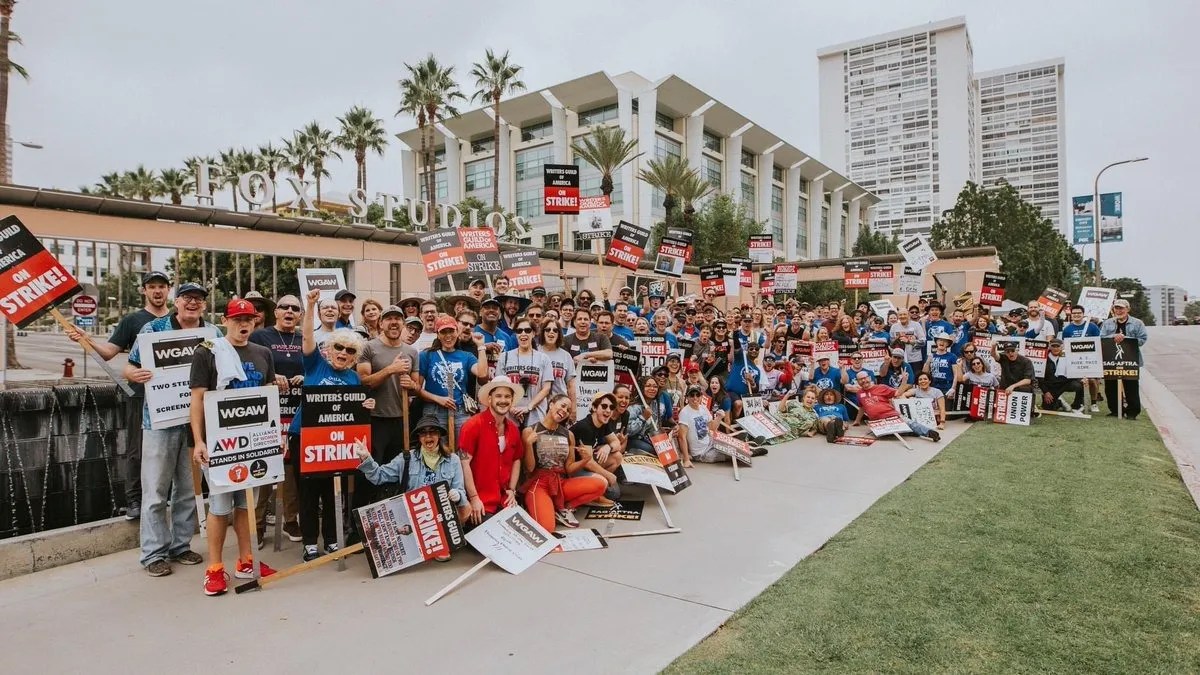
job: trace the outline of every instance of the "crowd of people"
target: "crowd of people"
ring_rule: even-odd
[[[385,484],[405,491],[444,480],[468,529],[508,506],[521,505],[545,528],[577,527],[576,507],[612,508],[626,482],[621,467],[625,454],[655,454],[652,438],[666,432],[684,463],[730,461],[712,440],[717,429],[732,432],[750,402],[768,404],[788,426],[785,438],[822,435],[832,443],[868,421],[901,418],[916,435],[937,442],[951,414],[955,388],[963,384],[1034,393],[1045,411],[1081,411],[1107,401],[1110,414],[1118,414],[1115,383],[1073,379],[1059,366],[1063,338],[1103,336],[1146,342],[1145,326],[1117,299],[1110,319],[1090,321],[1081,307],[1068,307],[1057,317],[1047,317],[1037,301],[1003,316],[978,306],[967,312],[924,299],[881,317],[865,302],[851,308],[842,302],[812,305],[791,299],[736,305],[712,294],[668,298],[660,284],[600,292],[552,293],[537,287],[526,297],[510,292],[506,279],[497,279],[490,294],[485,279],[472,280],[467,292],[435,299],[413,296],[389,304],[344,290],[324,301],[318,291],[270,299],[253,292],[226,305],[220,329],[204,320],[209,292],[198,284],[182,283],[169,301],[169,280],[160,272],[149,272],[141,281],[146,306],[121,320],[108,341],[92,341],[103,358],[130,351],[125,376],[137,390],[129,403],[129,434],[126,518],[140,519],[141,563],[152,577],[171,574],[171,563],[198,565],[205,559],[189,547],[197,518],[191,468],[209,461],[204,436],[203,393],[228,386],[364,385],[370,389],[371,445],[356,448],[361,464],[351,507],[378,500]],[[226,527],[232,521],[240,550],[233,576],[254,576],[250,526],[256,527],[260,548],[272,518],[281,518],[287,538],[301,542],[306,562],[338,549],[332,476],[300,476],[299,452],[289,451],[279,513],[269,514],[272,488],[261,488],[252,522],[242,492],[210,496],[208,560],[203,589],[212,596],[226,592],[228,575],[220,558]],[[141,389],[153,373],[141,366],[136,335],[185,328],[204,329],[209,338],[197,351],[191,371],[192,418],[168,429],[152,429]],[[581,402],[576,380],[582,366],[609,362],[616,366],[616,385]],[[1049,340],[1049,353],[1043,377],[1005,336]],[[901,417],[893,399],[931,399],[936,425]],[[1125,416],[1136,419],[1141,409],[1135,380],[1125,382]],[[218,377],[222,357],[241,361],[244,380]],[[650,362],[638,347],[648,341],[667,345],[667,357]],[[301,416],[295,412],[286,447],[298,449]],[[836,351],[803,351],[798,345],[836,344]],[[868,352],[883,355],[879,367],[864,363]],[[260,574],[275,573],[260,561]],[[90,339],[74,330],[72,340]]]

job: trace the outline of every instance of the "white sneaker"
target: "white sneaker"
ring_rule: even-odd
[[[564,509],[556,512],[556,521],[565,526],[571,528],[575,528],[579,527],[579,523],[571,509]]]
[[[1099,413],[1100,411],[1099,407],[1097,403],[1092,403],[1090,407],[1090,412],[1093,413]]]

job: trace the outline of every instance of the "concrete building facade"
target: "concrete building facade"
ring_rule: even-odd
[[[438,200],[454,203],[472,196],[491,206],[494,182],[499,186],[501,207],[529,221],[530,233],[518,243],[554,250],[592,251],[592,243],[575,236],[574,218],[568,216],[564,235],[572,241],[560,243],[557,217],[542,214],[544,163],[575,163],[581,166],[581,194],[600,195],[601,173],[573,155],[572,144],[599,126],[618,126],[638,142],[640,157],[613,176],[612,216],[649,227],[664,217],[662,193],[636,177],[650,160],[674,156],[683,159],[718,191],[729,193],[748,210],[752,219],[765,222],[764,232],[775,234],[776,256],[791,261],[841,256],[849,250],[876,199],[870,192],[675,74],[653,81],[631,72],[613,76],[600,72],[531,92],[501,102],[500,138],[495,138],[491,106],[472,110],[436,126],[434,134],[435,164],[434,188]],[[420,132],[413,129],[400,133],[404,195],[428,195],[419,167]],[[500,172],[495,176],[494,155],[500,153]]]
[[[1170,325],[1175,318],[1183,316],[1183,312],[1188,300],[1188,295],[1186,289],[1177,286],[1162,284],[1146,286],[1146,296],[1157,325],[1161,326]]]

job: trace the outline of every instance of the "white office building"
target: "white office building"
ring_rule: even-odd
[[[872,226],[883,232],[927,232],[943,211],[952,208],[966,181],[979,181],[977,154],[976,96],[972,48],[964,16],[826,47],[818,51],[821,154],[829,164],[878,197]]]
[[[1170,325],[1175,318],[1183,316],[1183,310],[1187,303],[1188,295],[1186,289],[1176,286],[1160,284],[1146,286],[1145,290],[1151,312],[1158,326]]]
[[[599,195],[601,176],[597,170],[574,156],[570,145],[600,125],[620,126],[629,138],[636,138],[642,156],[613,176],[612,216],[650,228],[664,217],[662,194],[636,177],[649,160],[673,155],[684,159],[715,187],[746,206],[755,220],[768,222],[764,231],[775,234],[776,256],[791,260],[837,257],[847,253],[876,198],[851,180],[674,74],[654,81],[632,72],[613,76],[598,71],[577,79],[527,93],[501,102],[500,138],[495,138],[491,106],[468,111],[435,127],[435,184],[437,201],[455,203],[471,196],[491,205],[494,181],[499,187],[501,206],[528,221],[531,234],[520,242],[553,250],[561,247],[556,217],[543,215],[543,163],[575,163],[581,166],[581,191],[584,196]],[[400,134],[404,193],[427,195],[419,167],[420,132],[415,128]],[[574,235],[574,218],[568,216],[566,236],[572,239],[566,250],[593,251],[592,243]],[[499,175],[494,174],[494,152],[500,152]]]
[[[1060,58],[979,73],[977,77],[979,92],[980,165],[983,185],[991,187],[1002,178],[1015,187],[1023,200],[1042,208],[1043,217],[1064,228],[1069,220],[1069,196],[1066,189],[1066,162],[1064,60]]]

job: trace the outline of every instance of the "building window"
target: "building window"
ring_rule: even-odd
[[[516,215],[526,218],[531,218],[543,215],[544,191],[541,187],[537,188],[518,191],[516,197]]]
[[[752,175],[742,172],[741,175],[741,182],[742,202],[745,206],[750,217],[757,218],[757,205],[755,179]]]
[[[841,223],[841,255],[848,256],[849,252],[852,248],[852,243],[848,241],[849,237],[848,217],[846,214],[842,214]]]
[[[783,168],[777,165],[772,167],[772,178],[774,181],[783,182]]]
[[[89,245],[84,246],[83,253],[84,256],[91,257],[93,254],[93,250],[92,245],[88,244]]]
[[[824,258],[829,257],[829,249],[828,245],[829,237],[829,209],[828,205],[822,205],[819,245],[819,257]]]
[[[434,183],[436,187],[436,196],[439,201],[448,198],[448,187],[446,169],[435,170],[434,179]],[[421,181],[421,199],[428,200],[429,196],[428,187],[426,183],[427,174],[423,172],[420,177]]]
[[[446,151],[444,145],[441,149],[435,150],[433,158],[434,164],[439,164],[444,163]]]
[[[651,203],[652,213],[656,215],[665,214],[665,208],[664,204],[665,200],[665,193],[657,188],[652,188]]]
[[[655,139],[655,159],[664,160],[668,156],[672,156],[681,160],[682,152],[681,144],[674,140],[656,134]]]
[[[783,205],[784,199],[783,188],[773,185],[771,188],[771,213],[770,217],[772,233],[776,244],[782,247],[783,237]]]
[[[492,187],[493,183],[494,169],[494,163],[492,159],[486,159],[466,164],[464,174],[465,191],[469,192]]]
[[[702,172],[701,177],[705,179],[716,190],[720,190],[722,183],[722,161],[704,155],[702,158]]]
[[[598,170],[580,157],[574,158],[574,164],[580,168],[580,190],[581,196],[598,196],[602,195],[601,185],[603,176]],[[613,183],[613,190],[610,196],[610,205],[615,206],[623,204],[623,193],[621,175],[619,171],[612,177]]]
[[[659,127],[674,132],[674,119],[668,115],[661,112],[657,112],[655,118],[655,124]]]
[[[101,258],[99,259],[107,259],[108,257],[108,248],[106,245],[105,247],[100,249],[99,253],[100,253],[99,257]]]
[[[756,156],[751,152],[743,150],[741,154],[741,165],[747,168],[754,169],[756,166]]]
[[[572,236],[573,238],[573,250],[577,252],[594,252],[595,249],[593,244],[594,240],[584,239],[580,233],[574,232]]]
[[[495,151],[495,138],[491,136],[471,141],[471,153],[475,154],[482,153],[490,153]]]
[[[556,232],[555,234],[546,234],[542,236],[542,248],[550,250],[559,250],[559,236]]]
[[[515,154],[516,181],[531,179],[542,180],[543,176],[542,168],[544,164],[553,162],[554,149],[552,143],[520,151]]]
[[[602,123],[618,119],[618,106],[616,103],[581,112],[578,115],[578,126],[587,126]]]
[[[796,243],[797,255],[807,257],[808,253],[808,205],[807,200],[802,194],[798,200],[796,239]]]
[[[553,126],[552,121],[547,121],[522,127],[521,132],[521,138],[522,142],[527,142],[542,138],[549,137],[553,132]]]
[[[517,244],[525,246],[532,246],[532,237],[530,236],[528,237],[518,238],[516,241]]]
[[[705,129],[703,132],[703,147],[713,152],[721,153],[721,137]]]

